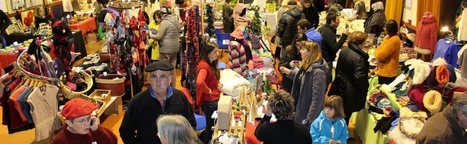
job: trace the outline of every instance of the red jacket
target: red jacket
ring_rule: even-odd
[[[196,106],[198,107],[202,106],[203,102],[216,101],[219,99],[221,91],[218,88],[219,80],[215,75],[214,71],[212,69],[206,61],[202,59],[203,60],[200,60],[197,66],[197,71],[198,75],[197,75],[196,96]],[[211,94],[209,94],[209,89],[211,90]]]
[[[418,24],[416,33],[415,46],[421,48],[425,49],[429,49],[433,54],[435,51],[435,47],[437,42],[438,26],[436,22],[436,19],[430,14],[425,14],[422,18]]]

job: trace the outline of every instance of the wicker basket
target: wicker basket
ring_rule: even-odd
[[[75,98],[81,96],[85,93],[89,91],[92,87],[93,85],[93,81],[91,75],[84,71],[79,72],[84,76],[85,83],[87,84],[87,88],[85,90],[81,91],[75,91],[71,90],[68,86],[61,81],[60,82],[61,90],[65,98],[70,99]]]
[[[125,75],[111,74],[105,76],[101,74],[97,77],[96,78],[96,88],[100,89],[111,90],[111,96],[123,96],[125,93]]]

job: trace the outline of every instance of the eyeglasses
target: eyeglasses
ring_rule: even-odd
[[[79,120],[74,119],[76,120],[74,120],[72,121],[77,122],[83,124],[89,124],[91,120],[91,117],[89,117]]]
[[[155,75],[151,75],[149,79],[152,81],[157,81],[155,80],[163,81],[168,80],[168,76],[164,75],[162,75],[159,77],[158,77]]]

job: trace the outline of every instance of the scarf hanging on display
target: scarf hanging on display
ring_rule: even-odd
[[[182,62],[182,69],[183,73],[186,77],[187,86],[189,86],[190,92],[192,96],[196,96],[196,72],[197,68],[196,68],[199,57],[199,49],[200,43],[199,39],[200,27],[199,22],[200,24],[199,7],[194,5],[191,9],[187,10],[186,24],[186,36],[185,34],[186,42],[186,49],[181,57],[184,57]]]

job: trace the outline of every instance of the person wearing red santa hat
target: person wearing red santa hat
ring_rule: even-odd
[[[110,130],[99,125],[99,119],[91,114],[99,107],[93,103],[80,98],[76,98],[69,101],[65,104],[61,114],[65,119],[66,124],[64,125],[62,129],[53,140],[52,144],[85,144],[83,143],[92,144],[117,144],[117,137]]]

